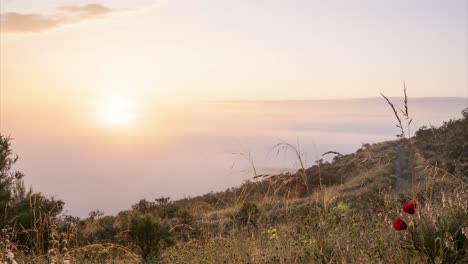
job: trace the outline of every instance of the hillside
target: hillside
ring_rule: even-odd
[[[99,211],[92,212],[86,220],[60,214],[64,203],[24,189],[21,182],[22,175],[11,172],[10,167],[14,161],[6,139],[2,138],[2,175],[0,183],[2,187],[0,206],[5,209],[0,222],[2,228],[0,260],[12,263],[11,256],[19,263],[45,263],[52,260],[64,263],[139,263],[141,255],[147,263],[423,263],[462,263],[468,261],[468,203],[468,109],[464,109],[462,119],[448,121],[440,127],[422,127],[410,138],[401,137],[396,140],[369,145],[365,144],[354,153],[345,155],[335,152],[325,153],[334,156],[332,162],[318,161],[316,165],[291,173],[276,175],[257,175],[237,188],[174,201],[164,197],[152,201],[140,200],[130,209],[113,216],[105,216]],[[285,144],[280,148],[294,148]]]

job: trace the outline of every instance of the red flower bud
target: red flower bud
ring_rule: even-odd
[[[402,205],[403,212],[410,214],[414,214],[416,206],[416,203],[414,202],[409,202],[407,203]]]
[[[393,228],[397,231],[401,231],[407,229],[407,225],[402,219],[398,217],[398,218],[395,219],[393,223]]]

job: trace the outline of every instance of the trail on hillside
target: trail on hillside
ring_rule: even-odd
[[[401,192],[404,186],[405,182],[402,171],[402,153],[401,155],[402,147],[402,143],[401,143],[396,146],[395,169],[394,173],[396,178],[396,181],[393,190],[394,193],[398,193]]]

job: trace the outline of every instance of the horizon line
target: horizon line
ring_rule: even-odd
[[[221,100],[201,100],[198,102],[212,103],[216,103],[223,102],[227,103],[246,102],[299,102],[322,101],[340,101],[363,100],[367,100],[384,99],[378,95],[374,97],[363,97],[341,98],[335,98],[313,99],[243,99]],[[412,100],[417,99],[417,100],[426,99],[458,99],[462,100],[463,99],[468,100],[468,95],[466,96],[444,96],[436,97],[438,96],[422,97],[408,97],[408,100]],[[404,96],[387,96],[387,98],[400,99],[404,99]]]

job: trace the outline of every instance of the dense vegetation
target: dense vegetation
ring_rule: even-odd
[[[326,153],[335,156],[332,162],[319,161],[310,168],[302,168],[296,172],[277,175],[257,175],[240,186],[216,193],[173,201],[164,196],[153,201],[140,200],[130,209],[113,216],[105,216],[101,211],[92,211],[85,220],[62,214],[63,202],[24,188],[23,174],[11,170],[17,159],[12,152],[9,138],[0,135],[0,261],[6,263],[147,263],[423,263],[468,263],[468,188],[468,109],[464,109],[461,119],[448,121],[440,127],[422,127],[411,138],[405,137],[402,120],[410,121],[406,111],[401,118],[397,116],[402,133],[397,140],[363,146],[353,154],[343,155],[336,152]],[[297,151],[292,145],[278,144],[280,149]]]

